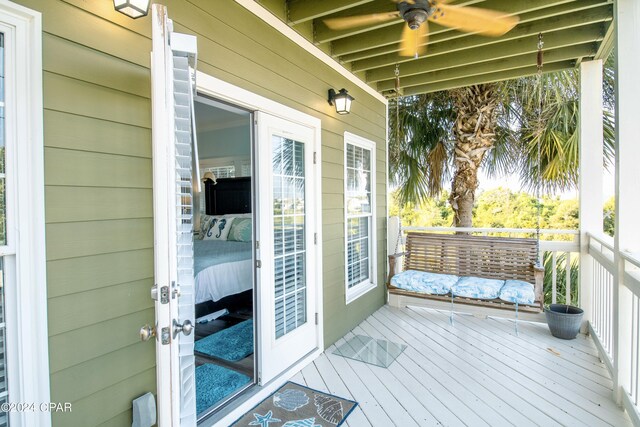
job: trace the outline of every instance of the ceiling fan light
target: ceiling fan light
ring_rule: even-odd
[[[413,30],[418,29],[428,18],[428,14],[425,10],[418,8],[412,9],[406,12],[403,17],[406,21],[409,27]]]

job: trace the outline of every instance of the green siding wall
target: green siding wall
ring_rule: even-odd
[[[52,415],[56,426],[126,425],[131,423],[131,399],[155,388],[155,351],[153,342],[139,343],[138,332],[141,325],[154,322],[154,309],[148,292],[153,282],[153,240],[150,83],[149,78],[150,18],[134,21],[114,12],[111,0],[19,0],[17,2],[43,13],[46,219],[49,338],[52,401],[73,402],[73,413]],[[322,119],[322,181],[323,187],[325,342],[331,344],[384,302],[384,276],[386,192],[385,179],[385,106],[232,1],[168,0],[167,5],[176,30],[198,35],[199,70]],[[353,132],[377,143],[378,288],[346,307],[344,295],[343,131]],[[338,117],[326,101],[326,91],[330,88],[346,87],[356,98],[351,115]]]

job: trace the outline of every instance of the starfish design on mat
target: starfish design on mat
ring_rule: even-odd
[[[271,423],[281,422],[281,420],[276,418],[273,418],[273,414],[271,410],[267,414],[263,415],[256,413],[253,414],[256,419],[256,420],[248,424],[250,425],[254,425],[263,427],[267,427]]]

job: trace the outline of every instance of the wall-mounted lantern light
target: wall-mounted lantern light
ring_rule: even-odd
[[[337,113],[342,115],[347,114],[350,112],[352,101],[356,98],[354,98],[348,94],[347,90],[343,88],[337,94],[334,89],[329,89],[328,94],[328,101],[330,105],[335,105],[336,111]]]
[[[146,16],[148,13],[150,0],[114,0],[114,6],[115,10],[124,14],[131,18],[135,19]]]

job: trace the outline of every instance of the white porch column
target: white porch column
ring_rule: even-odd
[[[614,367],[617,374],[614,380],[614,389],[617,401],[621,404],[622,394],[620,387],[624,387],[629,390],[631,356],[631,292],[623,283],[624,262],[619,255],[620,250],[635,251],[640,250],[640,224],[637,219],[640,212],[640,139],[637,132],[640,121],[640,83],[638,78],[640,71],[640,2],[636,0],[619,0],[615,2],[616,42],[616,122],[616,173],[615,252],[615,260],[617,268],[614,285],[614,328],[613,332],[614,344]]]
[[[602,117],[603,107],[602,71],[603,60],[594,60],[580,63],[580,122],[579,135],[580,147],[579,193],[580,243],[580,267],[579,286],[580,306],[584,311],[583,333],[587,330],[587,321],[592,319],[593,260],[588,254],[588,243],[587,232],[596,233],[601,233],[603,229],[603,125]]]

